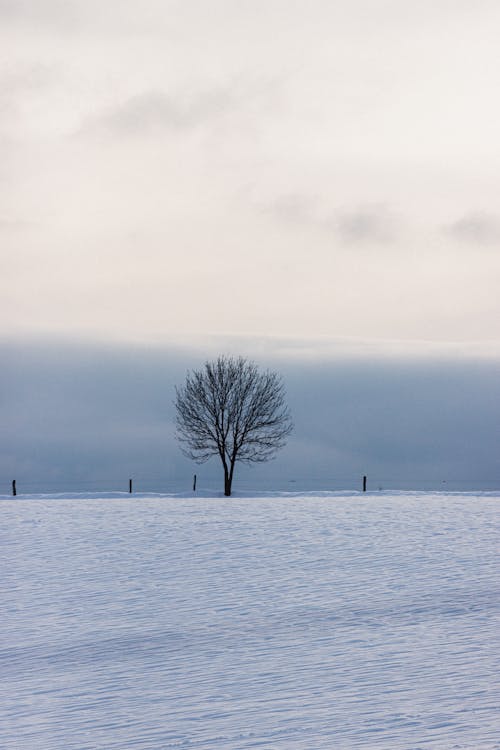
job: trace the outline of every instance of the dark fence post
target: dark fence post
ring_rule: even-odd
[[[363,476],[363,492],[366,492],[367,480],[367,475]]]
[[[129,494],[132,494],[132,479],[129,479]]]
[[[197,478],[196,473],[193,478],[193,492],[197,491],[196,490]]]
[[[12,483],[12,492],[13,496],[16,496],[17,494],[16,484],[16,480],[13,480]]]

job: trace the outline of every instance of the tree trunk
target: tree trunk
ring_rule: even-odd
[[[226,467],[224,467],[224,495],[227,496],[231,496],[231,492],[232,478]]]
[[[228,467],[226,462],[223,463],[224,467],[224,496],[231,496],[232,485],[235,463],[236,462],[235,457],[231,459],[230,467]]]
[[[226,456],[222,453],[220,453],[224,471],[224,496],[231,496],[232,484],[234,471],[236,460],[236,450],[229,460],[229,466]]]
[[[225,454],[223,450],[221,450],[220,455],[223,467],[224,473],[224,496],[231,496],[232,473],[229,469]]]

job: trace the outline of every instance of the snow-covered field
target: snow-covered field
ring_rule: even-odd
[[[1,545],[0,747],[4,750],[167,750],[171,748],[298,750],[401,749],[500,749],[500,643],[500,593],[498,583],[499,495],[354,495],[230,498],[36,496],[0,499]]]

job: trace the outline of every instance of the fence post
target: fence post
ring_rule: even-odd
[[[129,494],[132,494],[132,479],[129,479]]]
[[[363,476],[363,492],[366,492],[367,480],[367,475]]]
[[[16,496],[17,494],[16,484],[16,480],[13,480],[12,483],[12,492],[13,496]]]
[[[194,474],[193,479],[193,492],[197,491],[196,490],[197,478],[196,474]]]

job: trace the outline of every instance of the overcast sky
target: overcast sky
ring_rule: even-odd
[[[199,341],[207,334],[292,337],[350,337],[372,340],[467,342],[499,354],[500,184],[500,47],[500,6],[496,0],[309,0],[211,0],[0,0],[1,90],[1,163],[2,329],[7,336],[57,333],[103,340],[172,342],[188,335]]]
[[[500,4],[495,0],[49,0],[0,0],[0,337],[6,345],[38,346],[42,341],[70,341],[77,346],[150,346],[159,351],[194,351],[202,359],[213,352],[248,353],[265,361],[279,354],[281,365],[384,358],[498,363],[500,356],[500,147]],[[438,392],[427,383],[430,401]]]

